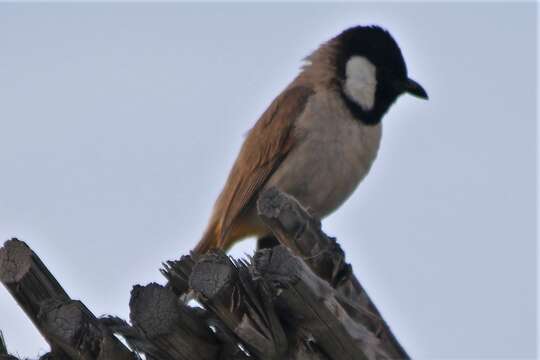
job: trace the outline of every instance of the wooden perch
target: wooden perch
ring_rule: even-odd
[[[165,286],[154,283],[133,288],[130,303],[130,323],[116,317],[97,318],[80,302],[70,298],[31,249],[18,240],[9,240],[0,251],[0,279],[51,345],[51,353],[47,358],[53,360],[139,359],[143,353],[148,360],[281,360],[362,360],[409,359],[347,264],[342,250],[335,240],[322,233],[319,220],[315,219],[293,198],[273,188],[262,193],[258,202],[259,215],[282,245],[272,246],[276,240],[266,241],[251,259],[235,261],[221,251],[213,251],[202,256],[184,256],[179,260],[166,262],[161,271],[168,281]],[[0,339],[0,360],[6,359],[7,350]],[[123,337],[133,352],[121,344],[113,334]],[[205,309],[187,305],[194,297]]]
[[[112,359],[127,360],[136,359],[135,355],[122,345],[120,341],[99,324],[98,320],[81,302],[71,300],[67,294],[34,252],[23,242],[13,239],[6,242],[0,250],[0,280],[39,330],[51,347],[51,356],[55,359]]]
[[[189,290],[189,278],[193,268],[196,262],[196,259],[193,259],[191,255],[185,255],[180,258],[180,260],[174,261],[168,261],[163,264],[163,269],[160,269],[160,272],[167,278],[168,282],[167,286],[173,290],[178,296],[182,296],[186,295]]]
[[[155,283],[144,286],[135,286],[132,291],[130,303],[130,318],[135,328],[139,329],[158,351],[149,355],[159,359],[176,360],[208,360],[215,359],[219,351],[218,344],[210,329],[205,323],[204,318],[200,317],[193,308],[179,302],[178,297],[169,289]]]
[[[287,322],[306,341],[313,340],[330,358],[347,360],[362,359],[388,358],[375,335],[371,333],[360,323],[356,323],[348,314],[337,298],[337,292],[324,281],[315,275],[299,258],[292,255],[290,251],[282,246],[258,253],[254,260],[254,266],[257,272],[273,289],[273,293],[277,298],[275,303],[283,317],[283,321]]]
[[[398,359],[409,359],[408,355],[397,340],[373,303],[352,272],[351,266],[345,262],[344,252],[336,241],[322,232],[320,221],[310,216],[306,210],[292,197],[274,188],[268,190],[261,195],[258,202],[258,211],[261,218],[271,229],[280,242],[287,247],[296,255],[300,256],[316,275],[325,280],[338,291],[340,301],[347,310],[349,316],[377,337],[380,343],[375,353],[386,353],[385,358]]]
[[[8,354],[7,347],[5,343],[4,336],[3,338],[3,334],[0,330],[0,355],[6,355]]]
[[[222,252],[218,251],[204,255],[194,267],[190,277],[190,286],[197,295],[198,300],[216,315],[227,328],[232,330],[248,351],[258,358],[273,359],[282,359],[287,347],[287,339],[274,310],[272,303],[268,301],[268,296],[261,297],[261,292],[256,290],[256,284],[252,281],[247,264],[240,262],[235,263]],[[264,291],[263,287],[258,289]]]

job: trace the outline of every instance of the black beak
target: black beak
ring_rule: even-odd
[[[421,85],[415,81],[409,78],[405,82],[403,91],[408,93],[414,96],[424,99],[428,100],[428,95],[427,93]]]

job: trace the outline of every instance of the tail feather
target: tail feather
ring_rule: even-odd
[[[192,251],[197,255],[201,255],[207,252],[211,249],[218,247],[218,236],[219,232],[216,224],[210,224],[201,239]]]
[[[268,230],[264,227],[260,227],[241,220],[235,222],[232,226],[224,230],[223,231],[221,221],[211,221],[201,239],[192,251],[197,255],[202,255],[212,249],[220,249],[226,252],[238,241],[249,236],[261,236],[268,235]]]

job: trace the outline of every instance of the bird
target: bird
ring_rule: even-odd
[[[322,219],[342,205],[368,173],[377,155],[381,140],[383,116],[400,95],[407,93],[422,99],[428,99],[427,93],[419,83],[409,78],[406,64],[399,46],[388,30],[376,25],[359,25],[347,29],[322,44],[305,59],[298,75],[272,102],[247,134],[222,190],[215,203],[206,230],[193,250],[194,254],[203,254],[212,249],[227,250],[238,241],[253,236],[260,238],[272,235],[257,214],[256,201],[263,190],[274,187],[293,196],[315,217]]]

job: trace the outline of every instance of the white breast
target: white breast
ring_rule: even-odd
[[[294,148],[270,179],[267,186],[275,186],[295,196],[303,205],[308,207],[314,214],[320,217],[324,217],[333,211],[345,201],[368,172],[376,156],[379,146],[381,135],[381,125],[368,126],[363,124],[351,116],[337,93],[328,91],[323,93],[318,93],[311,98],[302,117],[295,124],[295,136],[298,141]]]

